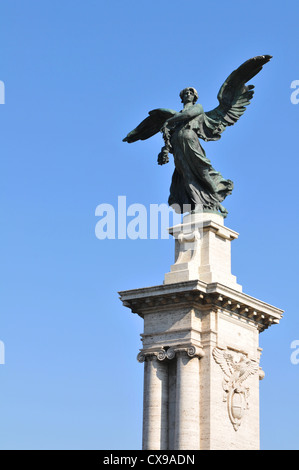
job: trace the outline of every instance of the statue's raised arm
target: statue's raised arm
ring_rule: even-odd
[[[198,138],[207,141],[219,140],[223,131],[229,126],[233,125],[243,115],[253,96],[253,85],[245,85],[248,81],[254,77],[271,58],[271,55],[262,55],[248,60],[230,74],[219,90],[218,97],[219,105],[211,111],[205,112],[200,104],[196,103],[198,94],[194,87],[188,87],[181,91],[180,95],[184,108],[179,112],[168,109],[160,108],[149,112],[149,116],[145,119],[122,140],[129,143],[147,139],[161,131],[164,139],[165,144],[158,157],[158,163],[162,165],[168,162],[168,153],[172,153],[174,157],[175,168],[172,180],[168,202],[177,212],[200,211],[219,212],[225,217],[228,213],[221,203],[233,190],[233,181],[224,179],[221,174],[214,169],[200,144]]]

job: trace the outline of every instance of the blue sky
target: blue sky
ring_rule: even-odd
[[[260,388],[262,449],[299,449],[298,422],[299,365],[291,364],[291,342],[299,338],[297,298],[298,284],[298,215],[297,198],[299,105],[291,104],[291,81],[299,80],[298,41],[298,1],[209,2],[166,0],[139,1],[63,0],[2,0],[0,6],[0,79],[5,85],[5,105],[0,105],[0,129],[1,297],[0,340],[5,343],[6,362],[0,368],[0,449],[137,449],[141,447],[143,367],[135,360],[141,344],[142,320],[121,305],[117,291],[160,284],[173,261],[173,240],[98,240],[95,235],[95,208],[102,203],[117,205],[118,196],[126,196],[128,204],[166,203],[174,162],[159,168],[156,162],[162,143],[160,135],[131,145],[122,142],[122,138],[144,118],[149,110],[159,107],[180,109],[179,91],[186,86],[193,86],[199,91],[199,101],[207,111],[217,106],[217,93],[225,78],[244,61],[256,55],[271,54],[274,58],[252,82],[256,87],[254,99],[242,119],[224,133],[220,141],[204,144],[205,151],[215,167],[236,185],[225,205],[230,212],[225,224],[241,234],[232,247],[232,270],[246,293],[285,310],[282,322],[261,334],[259,343],[263,349],[261,364],[266,374]]]

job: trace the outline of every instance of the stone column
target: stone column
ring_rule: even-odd
[[[144,388],[143,411],[143,442],[142,446],[143,450],[166,450],[168,447],[168,371],[167,364],[160,362],[165,358],[159,357],[155,354],[145,354],[140,353],[138,357],[139,362],[144,362]]]
[[[200,375],[198,354],[196,348],[192,347],[187,350],[178,350],[177,355],[176,392],[176,403],[175,430],[174,449],[179,450],[198,450],[200,445]]]
[[[282,310],[242,292],[242,288],[231,273],[231,243],[238,234],[225,226],[221,215],[205,213],[185,217],[183,223],[170,229],[176,240],[177,251],[174,264],[161,285],[120,292],[121,302],[144,320],[144,331],[142,335],[142,357],[145,362],[143,448],[150,450],[255,450],[259,448],[259,379],[263,375],[259,366],[260,352],[258,335],[272,325],[278,324],[283,314]],[[199,361],[204,351],[205,357]]]

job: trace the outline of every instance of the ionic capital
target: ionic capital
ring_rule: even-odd
[[[175,356],[175,354],[172,348],[164,349],[163,348],[157,351],[141,351],[137,356],[137,361],[141,363],[145,362],[145,360],[154,360],[163,361],[167,359],[170,360]]]
[[[187,345],[189,346],[179,347],[175,347],[174,349],[175,353],[182,354],[187,354],[187,356],[191,358],[196,357],[197,357],[200,359],[205,355],[204,351],[202,347],[198,347],[193,345]]]
[[[189,345],[168,347],[162,348],[159,350],[142,350],[137,356],[138,362],[142,363],[146,360],[157,360],[161,362],[167,360],[172,360],[176,355],[183,354],[187,354],[187,356],[191,358],[196,357],[201,358],[205,355],[203,348],[191,344]]]

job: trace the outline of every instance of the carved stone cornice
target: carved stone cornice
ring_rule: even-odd
[[[125,306],[129,308],[143,318],[147,313],[151,313],[158,310],[162,312],[176,309],[177,308],[197,308],[203,311],[209,311],[217,309],[242,319],[248,322],[252,322],[261,332],[273,324],[277,324],[282,317],[283,311],[271,305],[254,298],[248,295],[230,288],[219,283],[215,283],[207,284],[201,281],[196,280],[170,284],[119,292],[120,298]]]

